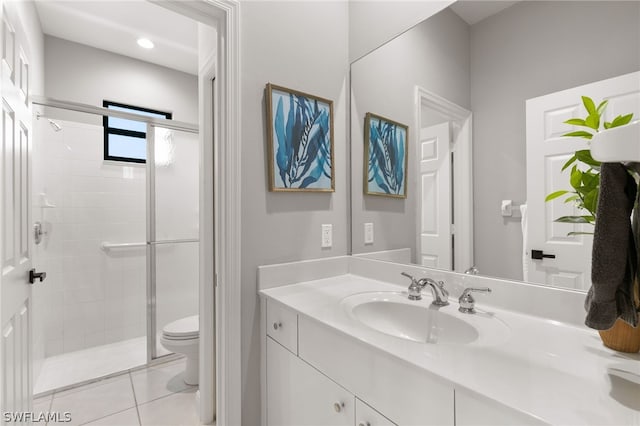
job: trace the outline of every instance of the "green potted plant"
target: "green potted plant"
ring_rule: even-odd
[[[565,216],[559,217],[554,221],[565,223],[579,223],[595,225],[597,204],[600,186],[600,162],[593,159],[591,155],[590,149],[577,150],[572,157],[563,165],[562,172],[571,167],[569,180],[572,190],[559,190],[548,194],[545,200],[547,202],[566,195],[564,203],[574,203],[583,214],[581,215]],[[603,122],[602,117],[608,101],[602,101],[597,107],[592,99],[586,96],[582,96],[582,101],[588,115],[584,119],[574,118],[567,120],[563,123],[575,126],[583,127],[585,129],[569,132],[562,136],[577,137],[591,140],[595,132],[599,132],[602,124],[603,129],[608,129],[626,125],[632,120],[633,114],[619,115],[610,122]],[[571,232],[567,235],[584,234],[590,234],[594,232]]]
[[[577,150],[572,157],[563,165],[562,172],[571,167],[569,180],[572,190],[558,190],[547,195],[546,202],[565,196],[564,203],[574,203],[582,214],[558,217],[555,222],[595,225],[600,186],[600,169],[601,163],[592,157],[590,149]],[[605,130],[626,125],[631,122],[634,114],[619,115],[610,122],[603,121],[602,116],[607,105],[607,101],[602,101],[597,107],[591,98],[583,96],[582,101],[587,113],[585,118],[574,118],[564,121],[567,124],[584,128],[562,135],[564,136],[584,138],[588,140],[592,139],[595,133]],[[638,352],[640,348],[640,327],[635,328],[619,318],[610,330],[598,330],[601,338],[606,347],[625,352]],[[583,231],[568,232],[568,235],[585,234],[593,234],[593,232]],[[634,179],[638,182],[638,174],[634,173]],[[635,286],[637,292],[638,284],[636,280]]]

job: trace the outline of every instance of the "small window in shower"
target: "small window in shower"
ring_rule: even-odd
[[[107,160],[140,163],[146,163],[146,132],[147,126],[145,122],[108,116],[103,116],[104,138],[104,159]],[[131,113],[151,117],[167,119],[172,119],[171,113],[108,101],[104,100],[102,105],[109,109]]]

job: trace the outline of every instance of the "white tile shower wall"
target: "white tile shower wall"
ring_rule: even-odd
[[[102,242],[141,242],[145,240],[146,225],[145,200],[145,166],[103,162],[103,127],[67,121],[58,121],[63,130],[55,133],[44,118],[37,122],[34,140],[33,189],[34,220],[42,220],[47,232],[43,242],[35,247],[38,268],[47,272],[47,278],[43,285],[44,299],[41,318],[45,324],[45,357],[145,335],[146,331],[146,254],[144,248],[106,251],[101,249]],[[42,192],[55,208],[42,208]]]

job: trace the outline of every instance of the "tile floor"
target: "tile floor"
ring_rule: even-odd
[[[197,414],[196,396],[197,386],[188,386],[183,382],[184,358],[171,362],[131,372],[115,377],[39,398],[34,401],[34,413],[46,412],[71,413],[71,421],[63,423],[48,422],[47,426],[60,425],[74,426],[79,425],[127,426],[200,425]]]

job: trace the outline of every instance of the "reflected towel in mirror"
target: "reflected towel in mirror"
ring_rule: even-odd
[[[612,327],[619,317],[634,327],[638,325],[638,313],[633,298],[633,286],[637,265],[637,253],[630,219],[637,193],[637,183],[621,163],[602,163],[600,173],[600,191],[597,209],[592,254],[592,285],[587,295],[585,306],[587,313],[585,325],[598,330],[606,330]]]

